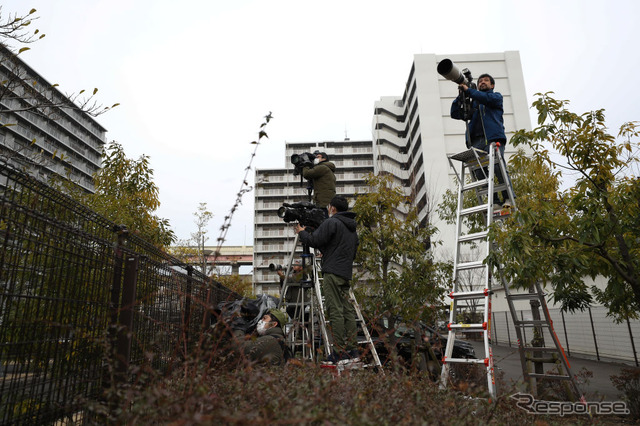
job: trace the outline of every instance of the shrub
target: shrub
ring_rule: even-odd
[[[640,368],[623,368],[621,371],[622,375],[612,375],[610,378],[615,388],[623,393],[622,399],[626,402],[632,418],[637,420],[640,419]]]

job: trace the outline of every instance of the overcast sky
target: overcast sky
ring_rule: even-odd
[[[609,126],[615,130],[622,122],[640,119],[640,107],[635,99],[640,61],[637,26],[640,10],[639,0],[437,1],[326,0],[320,3],[301,0],[178,0],[2,0],[2,15],[37,8],[40,19],[33,24],[47,35],[21,58],[66,93],[99,87],[99,100],[107,106],[117,102],[122,105],[97,119],[108,131],[107,138],[121,143],[129,157],[150,156],[162,204],[157,214],[168,219],[179,238],[187,238],[195,229],[193,214],[201,201],[215,214],[209,226],[210,244],[214,246],[222,220],[236,200],[262,119],[271,110],[274,118],[266,130],[270,138],[259,147],[254,167],[288,167],[284,155],[284,142],[339,140],[370,140],[373,103],[382,96],[402,96],[415,53],[458,54],[516,50],[520,51],[529,105],[534,99],[533,93],[554,91],[559,98],[568,99],[576,113],[605,107]],[[236,214],[226,240],[229,245],[253,245],[253,193],[248,193]]]

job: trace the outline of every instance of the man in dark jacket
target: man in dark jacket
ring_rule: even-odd
[[[297,223],[294,229],[302,243],[318,249],[322,252],[323,293],[325,298],[329,322],[333,337],[334,349],[331,361],[358,357],[356,336],[357,332],[355,310],[349,299],[349,290],[352,277],[352,270],[358,244],[358,237],[356,231],[355,213],[348,211],[348,202],[344,197],[336,196],[329,202],[328,211],[329,217],[312,233],[307,232],[304,227]]]
[[[494,92],[495,84],[494,78],[488,74],[481,74],[477,81],[477,90],[464,84],[459,85],[460,94],[453,102],[451,108],[451,118],[464,120],[462,104],[464,95],[471,98],[472,116],[467,126],[465,133],[466,144],[468,148],[473,147],[489,153],[490,144],[495,142],[500,144],[499,151],[503,157],[506,143],[503,114],[503,96],[498,92]],[[499,183],[505,183],[499,167],[497,165],[494,172]],[[494,201],[499,204],[508,200],[508,191],[502,191],[502,202],[496,196]],[[477,170],[476,179],[483,179],[482,171]]]
[[[313,197],[313,201],[316,207],[325,209],[331,200],[336,194],[336,182],[335,173],[336,167],[334,163],[330,162],[327,154],[323,152],[315,151],[316,159],[314,162],[314,167],[305,167],[303,170],[303,177],[308,180],[312,181],[314,190]]]

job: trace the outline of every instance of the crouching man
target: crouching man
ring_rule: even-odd
[[[247,341],[243,345],[242,351],[249,360],[262,364],[276,366],[283,365],[286,361],[285,356],[286,350],[284,328],[287,321],[286,313],[276,309],[272,309],[266,313],[258,323],[256,327],[258,337]]]

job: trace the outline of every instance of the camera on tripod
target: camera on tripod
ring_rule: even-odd
[[[308,152],[303,152],[305,153],[291,155],[291,162],[294,166],[294,176],[301,174],[304,167],[313,167],[314,165],[315,155]]]
[[[283,203],[283,206],[279,208],[277,212],[278,216],[288,223],[296,221],[302,225],[314,228],[317,228],[326,218],[324,209],[318,208],[313,204],[309,202],[302,202],[291,204]]]

